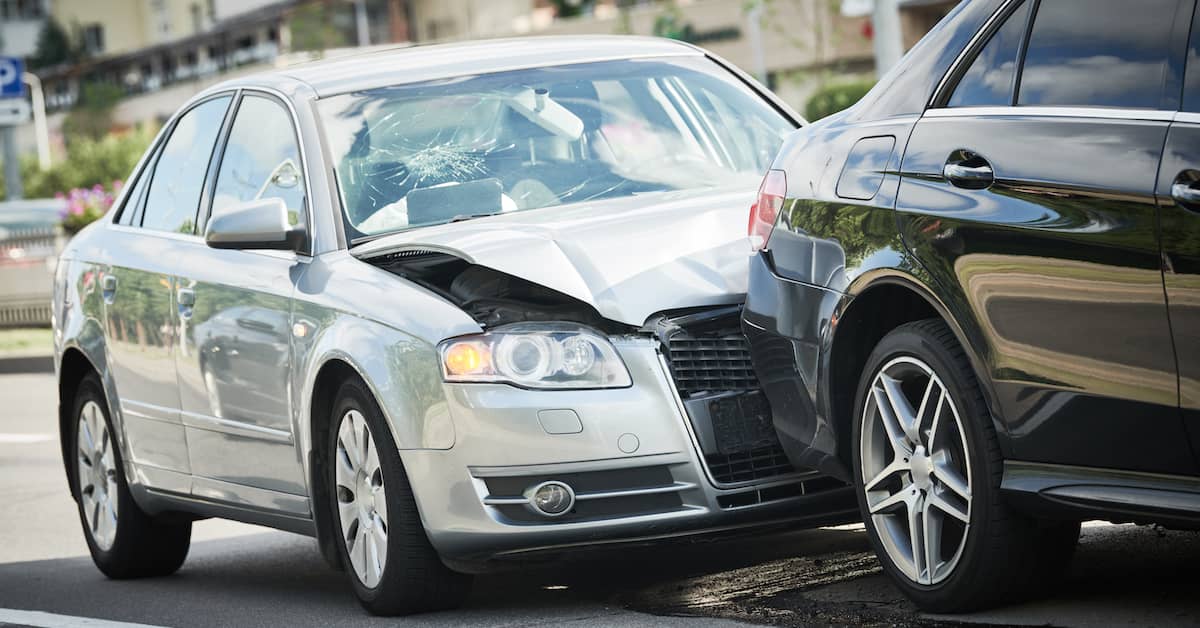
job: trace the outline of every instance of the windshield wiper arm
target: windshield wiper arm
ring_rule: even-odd
[[[486,212],[488,213],[462,214],[456,215],[447,221],[445,223],[453,223],[465,221],[473,219],[497,215],[500,212]]]

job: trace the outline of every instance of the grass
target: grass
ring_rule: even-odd
[[[15,329],[0,329],[0,355],[14,353],[22,354],[43,352],[49,354],[53,348],[52,331],[47,328],[19,328]]]

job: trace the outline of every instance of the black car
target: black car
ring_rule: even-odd
[[[743,323],[783,447],[794,464],[823,471],[855,485],[869,536],[888,574],[924,609],[973,610],[1031,590],[1069,563],[1082,521],[1092,518],[1200,527],[1200,18],[1193,0],[976,0],[961,3],[855,107],[794,133],[765,179],[750,220],[751,236],[765,248],[753,259]]]

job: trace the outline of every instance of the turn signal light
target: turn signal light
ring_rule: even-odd
[[[478,373],[490,365],[490,357],[486,348],[477,343],[464,342],[450,346],[447,350],[444,357],[445,364],[449,373],[455,375],[462,375]]]
[[[748,227],[748,234],[755,250],[764,249],[773,229],[786,196],[787,185],[785,172],[781,170],[768,170],[759,190],[757,201],[751,208]]]

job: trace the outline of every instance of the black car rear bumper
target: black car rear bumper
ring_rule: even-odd
[[[843,296],[836,291],[782,278],[772,271],[767,252],[751,259],[748,298],[743,314],[743,330],[749,341],[756,372],[773,411],[773,421],[784,450],[796,467],[814,469],[848,482],[851,476],[838,456],[837,430],[831,421],[828,387],[824,380],[828,372],[829,349],[838,306]]]

